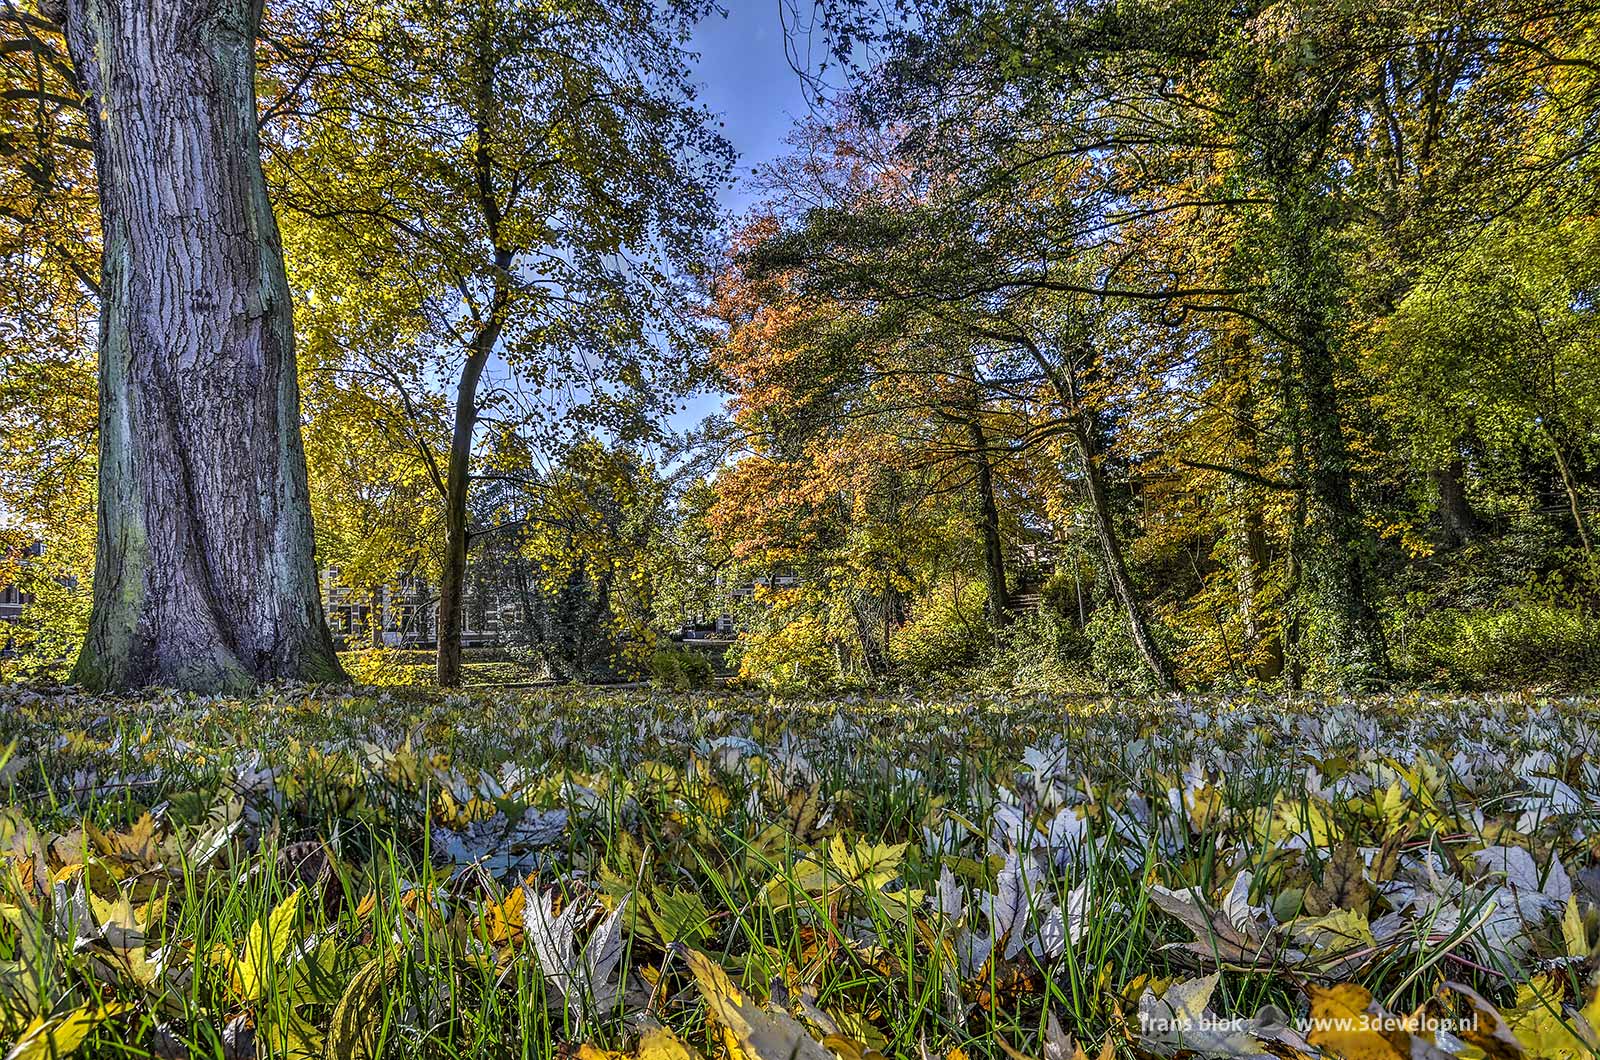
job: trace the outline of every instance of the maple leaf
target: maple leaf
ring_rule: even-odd
[[[1425,1039],[1412,1034],[1401,1021],[1383,1008],[1366,988],[1353,983],[1343,983],[1330,987],[1311,986],[1310,1030],[1306,1037],[1310,1044],[1346,1060],[1448,1060],[1449,1055]]]
[[[623,926],[631,905],[631,897],[626,896],[595,927],[581,948],[577,944],[577,933],[601,908],[597,902],[572,901],[558,916],[554,910],[555,892],[540,894],[525,886],[524,934],[544,982],[551,991],[551,1002],[558,1002],[576,1019],[595,1018],[623,998],[625,986],[619,967],[623,951]]]
[[[462,832],[436,827],[431,832],[431,846],[436,855],[458,866],[478,865],[499,877],[526,874],[541,848],[551,845],[564,834],[568,821],[568,811],[564,809],[544,810],[527,809],[515,822],[500,810],[486,819],[470,822]]]
[[[712,1014],[731,1042],[730,1052],[756,1060],[834,1060],[833,1054],[807,1032],[803,1025],[786,1013],[762,1008],[748,999],[733,985],[724,972],[702,953],[684,947],[682,951]]]

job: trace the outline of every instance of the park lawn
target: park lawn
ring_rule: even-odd
[[[435,653],[431,650],[388,648],[360,648],[339,652],[340,662],[352,679],[359,683],[387,688],[399,687],[416,688],[436,687],[437,666]],[[511,685],[524,686],[543,682],[545,674],[534,666],[499,650],[471,648],[463,651],[462,684],[468,688]]]
[[[0,820],[0,1035],[19,1057],[95,1056],[603,1056],[797,1058],[1115,1055],[1588,1056],[1597,1040],[1596,943],[1600,930],[1600,721],[1593,701],[1523,697],[1050,701],[908,696],[784,702],[749,693],[546,690],[470,694],[282,688],[249,700],[164,694],[129,699],[10,687],[0,692],[7,808]]]

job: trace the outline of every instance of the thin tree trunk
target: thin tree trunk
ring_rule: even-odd
[[[98,532],[93,612],[73,678],[94,689],[167,685],[199,690],[241,689],[273,679],[343,680],[321,609],[301,437],[290,297],[277,230],[260,163],[254,78],[259,5],[248,0],[73,0],[65,6],[65,31],[74,66],[85,90],[98,179],[104,247],[101,290]]]
[[[1260,620],[1260,597],[1269,575],[1270,549],[1262,507],[1261,488],[1256,484],[1234,483],[1233,488],[1239,490],[1243,513],[1240,521],[1237,589],[1247,654],[1265,653],[1253,669],[1258,680],[1270,680],[1282,674],[1284,663],[1283,639],[1276,630],[1263,630]],[[1259,432],[1256,421],[1256,401],[1249,371],[1240,372],[1235,410],[1236,435],[1245,465],[1260,474]],[[1248,345],[1241,336],[1236,346],[1242,353]]]
[[[385,607],[384,596],[386,590],[383,585],[371,587],[370,594],[369,627],[369,642],[371,647],[380,648],[384,646]]]
[[[1284,651],[1281,637],[1277,631],[1261,628],[1258,598],[1266,582],[1270,560],[1270,550],[1261,508],[1252,494],[1252,502],[1244,517],[1243,535],[1245,554],[1242,558],[1247,570],[1246,584],[1241,591],[1241,605],[1244,609],[1246,635],[1252,648],[1260,639],[1264,657],[1254,666],[1257,680],[1270,680],[1280,676],[1284,667]]]
[[[1063,405],[1070,425],[1072,441],[1089,498],[1092,520],[1113,596],[1125,614],[1136,650],[1160,691],[1176,691],[1177,684],[1170,662],[1150,630],[1143,606],[1131,579],[1112,515],[1110,502],[1098,463],[1098,453],[1089,429],[1086,411],[1079,400],[1074,369],[1069,365],[1064,367],[1051,362],[1031,341],[1025,346],[1051,383]]]
[[[972,450],[978,508],[978,528],[982,546],[989,619],[998,626],[1007,622],[1010,615],[1010,601],[1005,575],[999,517],[993,482],[992,466],[989,460],[986,435],[975,415],[965,421]]]
[[[866,675],[870,678],[880,677],[888,671],[889,666],[886,654],[880,651],[874,631],[871,617],[867,614],[864,594],[856,590],[850,590],[849,602],[856,629],[858,641],[862,654],[862,662]]]
[[[1555,434],[1546,422],[1543,429],[1552,451],[1573,520],[1585,555],[1592,560],[1594,556],[1594,545],[1588,522],[1582,508],[1575,479]]]
[[[1304,681],[1304,657],[1302,641],[1303,623],[1302,616],[1303,602],[1304,560],[1308,503],[1305,489],[1296,492],[1290,531],[1286,565],[1286,581],[1283,605],[1283,633],[1281,641],[1285,662],[1284,679],[1286,688],[1291,691],[1301,691]],[[1303,462],[1300,445],[1297,439],[1292,446],[1293,464],[1298,474]]]
[[[438,685],[445,688],[457,687],[461,683],[463,606],[469,541],[467,510],[467,496],[470,483],[470,461],[476,424],[478,419],[477,391],[494,339],[485,329],[464,365],[458,384],[446,480],[445,501],[446,546],[441,576],[437,629],[436,677]]]
[[[446,524],[446,547],[441,579],[437,640],[436,679],[440,688],[460,685],[462,666],[461,638],[469,535],[467,509],[471,456],[478,415],[477,392],[481,377],[502,331],[510,297],[512,250],[501,242],[502,210],[494,192],[492,147],[489,116],[495,104],[491,71],[480,55],[475,94],[476,132],[473,154],[476,203],[493,250],[493,291],[486,313],[480,317],[458,384],[445,486]]]
[[[885,569],[883,578],[884,582],[882,601],[881,625],[882,635],[882,648],[884,657],[892,667],[891,638],[891,588],[889,571]]]

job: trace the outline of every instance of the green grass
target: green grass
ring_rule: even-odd
[[[1488,996],[1529,1040],[1548,1023],[1588,1043],[1575,1012],[1593,998],[1600,731],[1593,702],[1403,697],[1346,702],[889,699],[778,701],[747,694],[545,691],[472,695],[284,689],[250,700],[159,695],[133,700],[13,689],[0,693],[0,742],[10,743],[0,830],[0,1034],[69,1037],[78,1013],[94,1055],[239,1056],[252,1039],[265,1055],[533,1057],[577,1048],[633,1051],[648,1027],[671,1027],[677,1049],[723,1056],[721,1028],[757,1007],[776,1029],[844,1056],[1005,1055],[1001,1041],[1033,1058],[1060,1047],[1049,1028],[1126,1055],[1176,1052],[1137,1016],[1219,971],[1207,1007],[1218,1015],[1252,1017],[1266,1005],[1303,1018],[1319,986],[1354,982],[1391,1012],[1463,1004],[1440,986],[1458,980]],[[615,959],[597,982],[562,975],[566,946]]]
[[[436,688],[436,654],[429,650],[386,648],[366,648],[340,652],[341,663],[351,678],[359,683],[382,687]],[[463,654],[462,682],[466,687],[481,686],[524,685],[540,681],[544,674],[496,649],[466,649]]]

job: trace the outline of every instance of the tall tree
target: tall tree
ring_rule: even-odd
[[[681,363],[701,337],[677,270],[697,255],[714,213],[714,190],[729,162],[729,148],[712,130],[684,75],[686,32],[703,7],[638,0],[533,5],[503,0],[396,3],[356,25],[332,67],[313,57],[293,82],[306,84],[305,103],[285,108],[274,142],[272,173],[286,211],[297,275],[327,303],[357,300],[373,312],[404,318],[415,339],[383,351],[389,374],[448,380],[453,411],[448,450],[431,470],[444,514],[437,670],[440,685],[457,684],[467,560],[474,532],[469,501],[482,429],[488,419],[513,420],[554,448],[593,427],[621,436],[643,432],[646,410],[668,405],[682,389]],[[372,352],[350,350],[358,367]]]
[[[971,158],[990,149],[981,130],[969,130],[958,147],[934,152],[904,139],[877,163],[862,162],[863,139],[846,130],[852,161],[841,181],[812,156],[793,167],[815,186],[791,226],[747,255],[755,262],[796,272],[803,289],[841,301],[891,334],[910,335],[912,340],[878,346],[901,351],[884,370],[891,376],[941,380],[942,414],[958,423],[972,420],[973,403],[1028,395],[1036,408],[1049,410],[1043,423],[1017,440],[1022,449],[1063,438],[1079,477],[1108,584],[1139,658],[1159,688],[1175,687],[1171,664],[1151,625],[1148,606],[1131,574],[1106,472],[1106,455],[1094,421],[1105,380],[1090,382],[1105,362],[1095,343],[1103,316],[1086,300],[1102,292],[1096,273],[1105,263],[1093,240],[1073,238],[1094,206],[1077,195],[1082,165],[1074,162],[1065,172],[1008,172],[1002,159],[988,159],[995,168],[973,176]],[[972,451],[985,456],[991,449],[983,437],[968,438]],[[1004,582],[991,576],[991,599],[1000,604]],[[982,468],[974,478],[982,504]],[[986,529],[983,553],[993,554]]]
[[[260,9],[252,0],[84,0],[40,9],[61,23],[86,105],[97,178],[104,249],[100,287],[98,520],[94,607],[74,678],[91,687],[134,687],[156,684],[198,689],[240,688],[273,679],[328,680],[342,676],[321,612],[301,437],[291,306],[278,235],[261,168],[257,126],[254,49]]]

